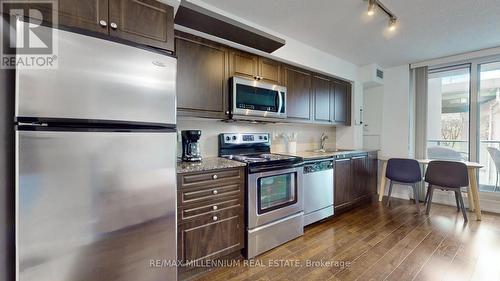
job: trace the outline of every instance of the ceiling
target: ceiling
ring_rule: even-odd
[[[399,19],[398,29],[394,32],[387,31],[388,17],[379,10],[373,17],[367,16],[367,3],[362,0],[203,0],[202,1],[234,15],[285,35],[361,66],[375,62],[384,67],[394,66],[487,48],[500,46],[500,0],[381,0]]]

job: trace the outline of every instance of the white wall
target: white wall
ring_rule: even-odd
[[[363,136],[363,147],[367,149],[381,149],[381,142],[383,114],[383,102],[384,86],[378,86],[376,87],[372,87],[364,90],[363,95],[364,113]]]
[[[409,65],[403,65],[385,69],[384,76],[384,82],[382,116],[381,150],[379,154],[386,157],[409,157],[410,117],[410,94]],[[365,105],[366,108],[371,105]]]
[[[336,146],[335,127],[329,126],[318,126],[298,124],[255,124],[239,122],[237,123],[228,123],[217,120],[188,118],[179,117],[177,124],[179,131],[183,130],[196,129],[202,130],[202,135],[200,140],[202,156],[207,157],[218,156],[218,135],[221,133],[270,133],[276,136],[282,133],[298,132],[297,143],[297,151],[304,151],[318,149],[321,135],[324,131],[329,137],[324,146],[328,149],[334,149]],[[275,137],[272,141],[272,145],[271,149],[273,153],[286,152],[286,145],[282,137]],[[178,155],[181,155],[181,146],[178,142]]]
[[[175,25],[177,29],[187,32],[246,51],[277,60],[336,77],[353,82],[352,121],[353,126],[347,127],[337,127],[337,147],[362,148],[362,127],[356,124],[359,118],[358,112],[359,108],[362,104],[362,95],[363,91],[362,86],[359,80],[358,66],[343,59],[327,53],[289,37],[257,24],[236,16],[216,7],[208,4],[200,0],[188,0],[191,2],[202,7],[235,20],[286,40],[286,44],[282,47],[271,54],[252,49],[238,44],[206,34],[180,26]]]

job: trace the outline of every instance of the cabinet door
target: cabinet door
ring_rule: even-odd
[[[174,47],[173,7],[164,4],[158,1],[152,0],[109,0],[109,19],[110,35],[158,48],[173,51]]]
[[[258,58],[251,54],[243,52],[237,51],[231,51],[230,56],[231,56],[230,65],[230,70],[231,76],[238,76],[247,78],[251,79],[255,79],[257,75],[258,71]]]
[[[369,170],[368,187],[367,192],[370,194],[376,194],[377,192],[378,176],[378,163],[377,152],[372,152],[368,154]]]
[[[334,203],[335,209],[341,208],[350,203],[349,193],[351,188],[351,166],[350,159],[343,159],[335,161],[334,180]]]
[[[286,102],[287,118],[290,119],[295,119],[295,121],[307,122],[311,120],[311,73],[288,66],[284,66],[284,83],[287,89],[287,98]]]
[[[364,196],[368,195],[368,167],[367,156],[365,155],[363,156],[359,156],[353,157],[351,161],[352,169],[352,185],[351,191],[349,196],[352,201]]]
[[[314,105],[314,122],[327,123],[331,122],[330,115],[330,104],[331,106],[330,97],[330,80],[324,77],[315,75],[313,78],[313,91],[312,89],[314,101],[313,103]]]
[[[178,247],[178,258],[184,261],[193,261],[205,259],[214,259],[238,250],[242,249],[244,246],[243,213],[221,219],[218,221],[201,225],[196,222],[188,223],[179,226],[178,235],[179,244]]]
[[[227,92],[227,53],[226,49],[218,45],[212,44],[202,41],[197,41],[188,37],[176,37],[176,53],[178,58],[177,69],[177,106],[179,115],[190,116],[214,118],[225,118]]]
[[[343,82],[335,82],[334,87],[334,111],[333,118],[334,122],[338,123],[342,123],[350,126],[351,102],[350,84]]]
[[[48,4],[33,0],[28,0],[21,2],[3,3],[4,10],[17,9],[24,9],[24,15],[47,22],[52,22],[53,16],[51,15],[56,14],[58,18],[58,24],[68,27],[74,27],[92,31],[95,32],[108,33],[108,0],[89,0],[85,1],[77,0],[70,0],[58,1],[58,5],[49,6]],[[27,9],[34,9],[39,11],[41,13],[35,13],[29,14]],[[105,25],[101,26],[99,22],[103,20]]]
[[[108,0],[90,0],[86,1],[76,0],[64,0],[62,1],[58,1],[59,24],[70,27],[75,27],[96,32],[108,33],[109,20],[108,19]],[[100,24],[100,20],[105,21],[106,25],[105,26]]]
[[[258,75],[261,79],[263,81],[270,83],[276,84],[280,84],[281,80],[280,79],[281,65],[279,62],[271,60],[266,58],[260,57],[258,60],[258,69],[259,67]]]

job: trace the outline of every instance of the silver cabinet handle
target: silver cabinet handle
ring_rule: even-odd
[[[218,192],[217,190],[213,190],[212,192],[215,196],[216,194],[217,196]]]
[[[216,180],[218,177],[215,173],[212,177],[213,180]]]
[[[118,27],[116,23],[112,22],[111,21],[110,26],[112,29],[117,29],[117,27]]]
[[[104,20],[100,20],[99,23],[100,26],[105,27],[107,26],[107,22]]]
[[[218,217],[216,216],[214,216],[212,217],[213,221],[217,221],[218,219]]]
[[[214,210],[217,210],[218,208],[219,207],[215,205],[211,208]]]

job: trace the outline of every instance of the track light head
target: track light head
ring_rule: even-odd
[[[397,26],[397,18],[395,17],[391,17],[389,20],[389,27],[388,27],[390,31],[392,31],[396,30]]]
[[[376,4],[376,0],[369,0],[368,10],[367,13],[369,16],[373,16],[375,14]]]

